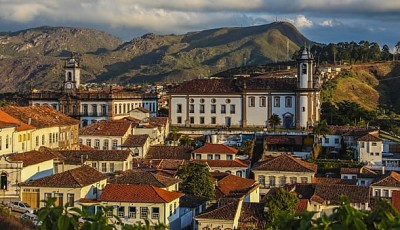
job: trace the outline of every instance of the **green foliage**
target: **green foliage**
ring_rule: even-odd
[[[215,196],[215,190],[213,181],[209,171],[205,163],[191,161],[187,163],[180,166],[176,175],[182,180],[181,189],[183,193],[200,197],[204,197],[212,200]]]
[[[281,117],[280,119],[279,115],[275,114],[272,114],[270,118],[268,119],[268,123],[272,128],[273,126],[273,130],[276,131],[276,126],[280,125],[281,123]]]
[[[239,150],[239,154],[243,155],[247,155],[252,159],[255,143],[255,141],[250,139],[244,141],[243,142]]]
[[[194,147],[195,145],[194,139],[190,137],[187,135],[183,135],[179,140],[179,145],[181,146],[190,147]]]
[[[342,125],[353,125],[362,124],[367,125],[371,122],[377,120],[377,116],[376,112],[365,109],[355,102],[347,101],[342,101],[335,105],[329,102],[322,103],[321,110],[321,119],[327,120],[329,124]]]
[[[376,208],[372,211],[362,211],[351,207],[346,197],[342,197],[342,201],[339,207],[335,208],[333,213],[329,216],[323,214],[321,217],[313,219],[314,213],[306,211],[298,215],[288,214],[284,211],[280,212],[275,220],[269,224],[267,229],[282,230],[300,229],[323,230],[366,230],[375,230],[398,229],[400,228],[400,216],[397,210],[395,210],[386,200],[381,200],[376,204]]]
[[[266,215],[267,223],[276,223],[276,221],[281,217],[279,217],[282,212],[287,216],[294,215],[296,208],[298,199],[296,195],[287,190],[283,188],[279,188],[274,192],[275,193],[268,196],[266,202],[265,206],[267,211],[266,210]]]

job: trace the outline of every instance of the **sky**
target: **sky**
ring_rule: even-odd
[[[323,43],[331,43],[367,40],[371,42],[378,42],[382,47],[385,43],[392,48],[400,41],[400,0],[0,0],[0,32],[14,31],[41,26],[59,26],[92,28],[107,32],[127,41],[147,33],[164,34],[182,34],[188,32],[224,27],[237,27],[267,24],[277,21],[287,21],[295,25],[302,34],[312,41]]]

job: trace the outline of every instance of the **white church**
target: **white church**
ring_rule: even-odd
[[[278,115],[281,119],[281,127],[287,128],[308,129],[316,124],[320,117],[320,81],[318,76],[314,76],[315,70],[312,56],[305,47],[297,61],[297,76],[288,78],[272,77],[229,78],[219,79],[197,79],[185,82],[169,93],[170,97],[169,110],[170,125],[185,127],[258,127],[267,127],[269,118],[274,114]]]

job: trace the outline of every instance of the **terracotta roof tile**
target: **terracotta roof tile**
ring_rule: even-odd
[[[305,211],[307,211],[307,209],[309,201],[308,199],[298,199],[298,200],[295,213],[299,214],[300,213],[301,213]]]
[[[90,166],[85,165],[80,167],[73,169],[60,173],[45,177],[35,180],[27,182],[21,183],[21,186],[44,187],[51,187],[74,188],[80,188],[98,182],[107,178],[106,176]]]
[[[236,154],[238,151],[238,149],[228,146],[221,144],[214,144],[206,143],[205,145],[194,150],[192,153],[207,153],[226,154]]]
[[[388,174],[384,175],[377,178],[374,183],[371,184],[371,186],[379,186],[396,187],[400,187],[400,174],[394,171],[392,171]]]
[[[8,156],[10,160],[15,161],[22,161],[23,163],[23,167],[24,167],[37,164],[40,163],[51,160],[55,158],[55,156],[46,152],[38,151],[35,150],[31,151],[19,153],[16,153]]]
[[[315,184],[315,190],[312,200],[314,196],[321,198],[325,201],[336,202],[341,202],[340,196],[345,195],[349,199],[350,203],[368,203],[370,199],[370,188],[365,186],[348,185],[340,184]]]
[[[14,117],[28,124],[31,119],[31,125],[38,128],[42,128],[55,126],[59,126],[66,125],[64,126],[74,125],[79,125],[79,120],[74,119],[56,110],[49,106],[28,106],[24,107],[20,106],[5,106],[0,109],[4,111]]]
[[[342,180],[341,178],[335,178],[319,177],[315,177],[314,179],[314,183],[319,184],[346,184],[355,185],[357,184],[357,180],[347,179]]]
[[[216,187],[217,189],[221,191],[223,195],[226,195],[230,193],[235,191],[246,190],[256,185],[256,181],[252,179],[248,179],[229,174],[223,178],[219,180],[217,180]]]
[[[192,208],[196,208],[200,206],[201,205],[205,205],[208,200],[207,198],[194,196],[186,194],[180,198],[180,202],[179,206],[181,207]]]
[[[265,220],[264,211],[264,207],[262,203],[253,203],[243,202],[242,207],[240,214],[239,221],[239,229],[264,229],[266,223]]]
[[[84,161],[125,161],[129,158],[130,152],[129,150],[52,150],[53,152],[57,154],[61,154],[64,158],[63,163],[68,164],[78,165],[82,163],[82,158]]]
[[[268,144],[273,144],[280,145],[278,144],[287,145],[302,145],[302,137],[300,136],[289,136],[285,135],[281,136],[273,135],[275,136],[270,135],[266,137],[265,138],[265,143]]]
[[[393,190],[392,193],[392,198],[391,203],[395,209],[396,208],[399,212],[400,210],[400,190]]]
[[[208,208],[202,213],[196,216],[195,215],[195,219],[211,219],[228,220],[232,220],[234,219],[236,214],[236,209],[237,211],[239,202],[233,202],[223,205],[221,205],[217,203],[213,205]]]
[[[123,136],[127,134],[130,131],[131,127],[131,123],[127,121],[123,120],[105,120],[103,121],[98,121],[82,128],[79,131],[79,135],[86,136]]]
[[[225,167],[229,168],[234,167],[246,168],[250,165],[244,163],[241,161],[234,159],[236,160],[200,160],[196,159],[192,161],[194,161],[206,163],[208,166],[213,167]]]
[[[149,138],[149,135],[147,134],[144,134],[140,135],[128,135],[127,139],[126,139],[122,145],[122,147],[140,147],[144,146],[146,142]]]
[[[157,145],[155,146],[151,146],[148,151],[146,155],[147,160],[148,159],[171,159],[190,160],[191,158],[191,149],[183,146],[169,146]]]
[[[3,125],[0,124],[0,126],[7,127],[17,126],[16,130],[18,131],[31,130],[36,128],[31,125],[27,124],[16,118],[5,112],[1,110],[0,111],[0,123],[1,121]]]
[[[122,172],[120,175],[118,175],[111,180],[110,183],[119,184],[123,184],[144,185],[150,185],[161,188],[165,188],[175,184],[179,183],[181,180],[156,174],[153,173],[148,171],[140,170],[130,170]]]
[[[282,155],[259,162],[256,163],[252,170],[271,171],[275,171],[296,172],[312,172],[316,173],[317,171],[317,166],[318,165],[303,161],[292,156],[288,154],[282,154]]]
[[[378,176],[378,173],[368,168],[363,166],[364,167],[356,168],[340,168],[340,174],[355,174],[359,176],[357,177],[368,178],[373,178]]]
[[[381,139],[380,138],[370,134],[367,134],[363,136],[358,138],[357,141],[375,142],[380,142],[383,140]]]
[[[167,191],[163,189],[148,185],[137,185],[115,184],[108,184],[104,189],[99,199],[100,201],[113,202],[120,202],[143,203],[168,203],[177,199],[184,195],[179,192],[172,191]]]
[[[148,120],[149,124],[157,127],[165,127],[168,123],[168,117],[149,117]]]

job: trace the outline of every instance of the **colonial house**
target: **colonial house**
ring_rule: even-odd
[[[239,77],[235,78],[209,79],[196,79],[183,83],[173,90],[169,92],[170,99],[169,108],[169,117],[171,125],[175,126],[194,127],[267,127],[269,118],[274,114],[278,115],[282,121],[281,126],[287,128],[308,128],[320,120],[320,82],[314,74],[315,70],[312,56],[308,49],[303,49],[300,56],[297,60],[298,64],[297,77],[284,78],[282,77],[253,77],[247,78]]]
[[[260,192],[262,194],[266,194],[270,188],[277,187],[282,187],[287,184],[306,183],[311,183],[317,172],[317,165],[296,158],[288,154],[282,154],[282,155],[257,162],[252,169],[253,174],[254,172],[254,177],[259,183],[261,187]]]
[[[72,55],[69,59],[65,61],[64,70],[63,85],[62,90],[53,91],[47,90],[32,90],[29,99],[29,104],[33,106],[42,105],[48,105],[69,116],[73,117],[81,122],[81,127],[101,120],[107,120],[120,119],[129,115],[129,111],[138,107],[142,107],[150,111],[150,116],[156,116],[158,109],[158,97],[156,94],[114,89],[92,90],[84,90],[81,84],[80,67],[80,61]]]
[[[237,176],[226,173],[212,173],[213,178],[215,182],[216,198],[218,200],[225,197],[228,197],[233,194],[236,196],[239,194],[242,194],[244,198],[244,202],[258,203],[260,200],[259,184],[255,180],[251,179],[242,178]]]
[[[382,165],[382,160],[383,144],[382,139],[374,135],[368,133],[368,134],[362,136],[357,139],[356,154],[356,159],[361,163],[366,163],[370,165]]]
[[[210,172],[224,172],[232,174],[240,177],[247,178],[249,177],[250,171],[250,161],[242,160],[238,158],[236,158],[232,160],[192,160],[198,162],[202,162],[208,165]]]
[[[361,186],[342,184],[294,184],[292,190],[302,199],[308,199],[309,202],[305,203],[309,206],[305,210],[311,211],[315,212],[314,218],[319,218],[322,214],[331,215],[333,211],[338,205],[341,201],[341,196],[346,196],[351,206],[357,209],[362,210],[370,210],[370,191],[369,187],[365,186]]]
[[[144,185],[150,185],[156,187],[161,188],[167,191],[179,191],[179,184],[182,180],[176,178],[168,177],[162,175],[156,174],[150,171],[144,170],[128,170],[116,175],[115,177],[110,180],[110,183],[115,184],[121,184]]]
[[[14,199],[20,200],[20,190],[19,183],[36,179],[53,174],[53,168],[54,160],[55,156],[44,151],[31,150],[31,151],[11,154],[5,155],[0,156],[0,170],[1,174],[0,181],[0,196],[3,201],[7,199]]]
[[[150,111],[142,107],[137,107],[139,108],[135,108],[129,111],[129,117],[131,117],[135,118],[139,120],[142,120],[146,118],[150,117],[150,113],[151,113]]]
[[[232,160],[236,158],[236,155],[238,151],[238,149],[228,146],[221,144],[214,144],[206,143],[206,144],[199,148],[192,151],[192,159],[203,160]]]
[[[147,152],[150,147],[150,140],[149,135],[145,134],[141,134],[143,135],[128,135],[127,139],[122,143],[121,148],[122,149],[126,149],[130,151],[132,153],[133,157],[142,159],[145,158]]]
[[[398,190],[400,190],[400,174],[394,171],[389,172],[389,173],[382,175],[375,180],[370,186],[372,191],[372,195],[374,198],[378,198],[382,197],[387,198],[391,198],[392,196],[393,191]]]
[[[99,199],[104,206],[109,206],[116,207],[111,211],[105,214],[109,217],[112,217],[112,215],[116,215],[124,221],[132,224],[140,222],[143,224],[145,220],[149,220],[150,226],[160,223],[168,225],[170,229],[174,230],[176,229],[180,229],[179,210],[179,201],[183,194],[175,191],[169,191],[149,185],[110,184],[108,184],[104,189]]]
[[[79,167],[83,165],[88,165],[102,173],[111,174],[118,172],[127,170],[132,169],[132,161],[133,157],[129,150],[75,150],[67,151],[48,150],[54,152],[55,155],[59,156],[59,160],[55,166],[55,170],[58,172],[64,172],[64,171]]]
[[[122,144],[128,139],[129,135],[133,135],[133,128],[131,123],[127,121],[123,120],[105,120],[96,122],[84,127],[79,130],[79,143],[92,147],[95,149],[107,150],[116,149],[121,149]]]
[[[194,217],[205,211],[207,203],[207,198],[199,197],[194,196],[186,194],[180,198],[179,210],[180,218],[179,216],[181,229],[196,229],[197,226],[195,222]]]
[[[24,146],[30,145],[30,149],[35,149],[36,150],[41,146],[45,146],[50,148],[67,149],[79,149],[78,140],[79,121],[72,118],[48,106],[23,107],[17,106],[6,106],[0,108],[4,112],[26,124],[33,126],[35,128],[32,132],[30,137],[26,135],[25,141],[31,141]],[[18,142],[24,142],[24,137],[22,134],[22,137],[18,136]]]
[[[22,200],[34,208],[39,208],[44,206],[44,203],[40,202],[41,200],[45,200],[51,197],[56,197],[56,205],[64,205],[67,203],[72,207],[79,207],[76,202],[83,198],[97,199],[100,190],[106,186],[107,177],[90,166],[84,165],[80,167],[35,180],[20,183]]]
[[[169,132],[169,125],[168,118],[164,117],[149,117],[141,120],[134,125],[133,133],[138,135],[142,134],[146,134],[149,135],[150,139],[151,145],[164,144],[166,138]]]
[[[356,185],[363,186],[369,186],[379,175],[378,173],[370,169],[365,166],[358,168],[341,168],[340,171],[341,179],[344,180],[356,180]]]
[[[1,110],[0,111],[0,155],[13,153],[18,152],[24,152],[32,150],[32,134],[36,128],[31,125],[25,123]]]

